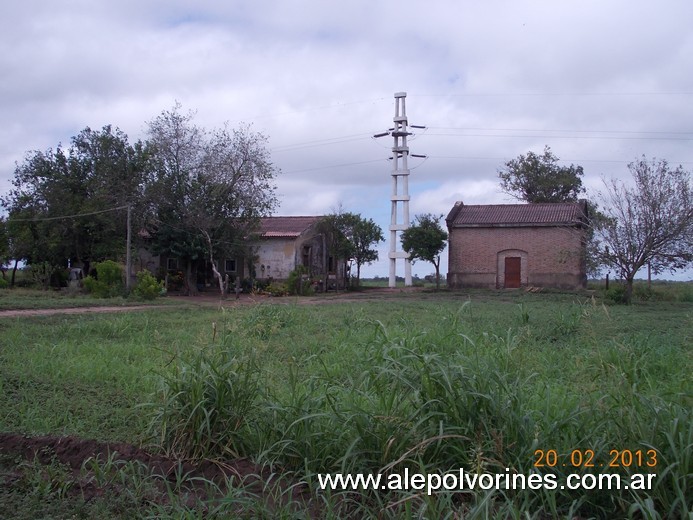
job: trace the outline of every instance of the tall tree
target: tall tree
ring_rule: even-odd
[[[187,293],[196,294],[196,271],[209,262],[221,287],[220,275],[216,269],[215,259],[239,252],[249,231],[258,224],[260,217],[270,214],[276,205],[274,179],[277,171],[270,161],[265,137],[247,127],[231,130],[226,126],[209,132],[195,125],[193,112],[182,113],[182,106],[178,103],[170,110],[164,111],[149,123],[149,144],[151,149],[152,167],[146,197],[150,231],[156,252],[177,258],[183,263]]]
[[[434,265],[436,274],[436,290],[439,290],[439,283],[440,275],[439,271],[440,263],[440,254],[445,247],[448,236],[447,232],[443,230],[440,224],[443,215],[436,216],[432,214],[422,214],[416,216],[414,221],[408,229],[402,232],[401,237],[402,249],[409,254],[413,264],[417,260],[422,260],[430,262]]]
[[[371,219],[367,219],[363,218],[359,215],[355,215],[351,229],[350,240],[352,244],[352,258],[357,266],[356,285],[360,285],[360,271],[362,265],[366,265],[378,260],[378,250],[373,246],[384,240],[382,229]]]
[[[382,229],[371,219],[364,218],[359,214],[348,212],[342,212],[341,208],[334,213],[323,218],[320,228],[326,238],[326,248],[332,256],[345,262],[353,260],[357,267],[356,282],[357,287],[360,282],[360,267],[378,260],[378,251],[372,246],[384,240]]]
[[[559,160],[552,152],[547,145],[542,156],[530,151],[527,155],[521,155],[517,158],[507,162],[498,173],[501,183],[501,190],[519,200],[531,203],[558,202],[575,202],[584,190],[582,184],[583,168],[579,166],[562,166],[558,164]]]
[[[691,175],[680,166],[672,169],[665,160],[647,160],[644,156],[639,160],[628,165],[634,183],[630,186],[618,180],[605,181],[606,192],[600,194],[600,202],[604,209],[604,218],[595,221],[594,249],[603,265],[616,269],[626,283],[625,300],[627,304],[631,302],[634,277],[643,266],[649,265],[654,273],[687,268],[693,261],[693,207]]]
[[[322,218],[317,227],[323,238],[323,285],[326,291],[328,287],[329,271],[329,258],[332,257],[335,266],[340,262],[344,265],[352,257],[353,251],[353,246],[348,237],[349,233],[348,229],[350,224],[354,220],[352,214],[345,213],[340,209]],[[338,289],[341,285],[338,279]]]
[[[119,130],[106,126],[99,132],[87,128],[71,139],[70,147],[30,152],[23,162],[15,167],[14,188],[0,202],[8,211],[8,226],[16,258],[25,260],[29,263],[46,261],[53,265],[84,264],[86,268],[91,261],[124,256],[126,213],[123,208],[128,204],[135,203],[141,192],[141,183],[145,162],[145,153],[140,142],[131,147],[126,135]]]

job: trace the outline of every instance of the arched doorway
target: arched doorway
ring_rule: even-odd
[[[496,284],[497,288],[519,288],[527,284],[528,276],[527,264],[528,254],[526,251],[512,249],[501,251],[497,254],[497,275]]]

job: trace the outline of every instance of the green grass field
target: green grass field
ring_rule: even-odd
[[[0,516],[33,517],[98,517],[400,518],[685,518],[693,504],[690,492],[693,468],[692,359],[693,304],[686,302],[647,301],[628,306],[606,305],[597,299],[567,293],[481,292],[399,293],[343,302],[318,298],[305,305],[294,298],[224,309],[214,307],[153,309],[107,315],[0,318],[0,431],[37,435],[62,435],[135,444],[188,460],[225,461],[244,456],[276,477],[257,493],[238,483],[195,498],[167,484],[168,500],[154,502],[142,489],[157,476],[139,474],[126,465],[118,466],[118,494],[108,489],[90,502],[49,482],[70,482],[76,478],[60,467],[0,458]],[[570,473],[599,473],[613,457],[612,450],[634,454],[655,450],[656,465],[620,459],[614,473],[657,473],[652,490],[501,490],[425,493],[414,490],[343,492],[318,490],[318,472],[443,473],[461,468],[476,473],[554,474],[560,482]],[[577,457],[591,454],[597,467],[572,466]],[[534,467],[549,451],[559,459],[555,466]],[[0,302],[11,300],[11,291],[1,291]],[[123,502],[124,488],[133,500]]]

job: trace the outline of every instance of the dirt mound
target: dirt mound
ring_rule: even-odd
[[[242,482],[245,491],[255,494],[263,492],[263,482],[270,477],[267,471],[245,459],[193,462],[151,453],[141,448],[125,443],[108,443],[68,436],[29,436],[13,433],[0,433],[0,454],[48,466],[58,463],[69,469],[72,474],[73,492],[79,494],[88,501],[95,497],[102,496],[108,487],[121,487],[110,483],[106,488],[95,485],[93,477],[94,467],[84,464],[91,458],[103,466],[109,462],[120,464],[134,462],[143,464],[159,483],[160,493],[149,498],[154,502],[168,502],[164,482],[178,483],[184,474],[186,493],[192,498],[207,500],[215,498],[208,495],[210,488],[203,482],[214,482],[221,497],[224,493],[229,482]],[[5,474],[4,479],[0,479],[0,486],[9,484],[22,478],[19,465],[16,470]]]
[[[13,433],[0,433],[0,453],[16,456],[20,455],[27,460],[36,460],[43,464],[48,464],[57,461],[74,469],[80,469],[89,458],[106,462],[116,452],[115,460],[128,462],[137,461],[146,465],[160,475],[167,476],[182,470],[187,474],[204,477],[205,479],[220,482],[231,476],[241,477],[262,475],[261,468],[244,459],[238,459],[222,462],[204,461],[198,464],[157,454],[153,454],[141,448],[125,443],[108,443],[68,436],[40,436],[34,437]]]

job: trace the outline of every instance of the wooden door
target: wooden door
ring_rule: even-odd
[[[521,257],[505,257],[505,273],[504,288],[519,288],[521,284]]]

